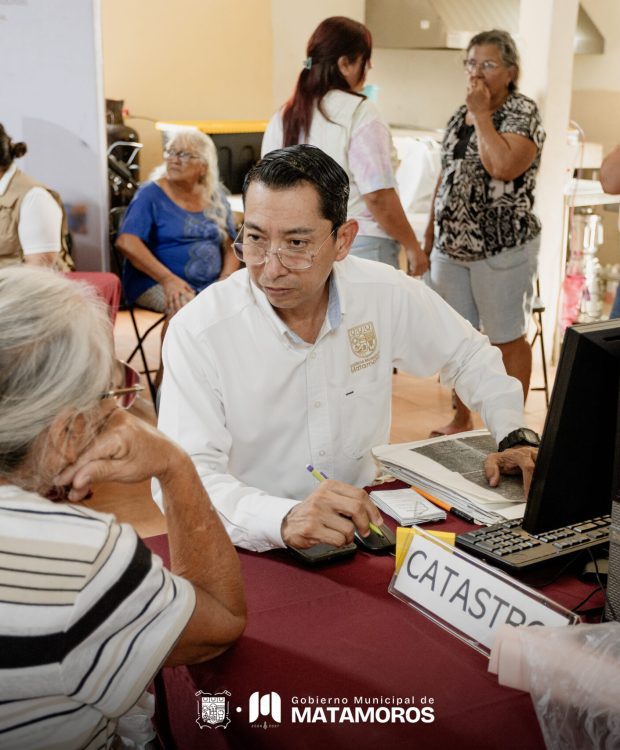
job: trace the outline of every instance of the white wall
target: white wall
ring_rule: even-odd
[[[587,140],[601,143],[606,155],[620,140],[620,2],[616,0],[581,0],[584,7],[605,38],[605,52],[601,55],[589,55],[575,56],[571,116],[583,129]],[[620,262],[620,234],[618,230],[618,206],[608,207],[613,210],[594,209],[603,217],[604,243],[597,253],[602,264],[614,264]]]
[[[578,0],[522,0],[520,21],[522,65],[522,89],[536,100],[540,108],[547,136],[543,151],[536,189],[536,209],[542,224],[539,272],[543,300],[546,306],[545,325],[548,341],[557,328],[558,303],[561,283],[564,273],[564,255],[562,243],[564,208],[564,185],[570,177],[571,151],[567,143],[567,127],[570,115],[573,56],[572,52],[577,18]]]
[[[74,255],[79,270],[96,270],[107,267],[107,177],[99,21],[99,0],[29,0],[21,3],[2,3],[0,17],[0,101],[2,105],[1,119],[12,140],[25,140],[29,154],[17,163],[27,173],[60,193],[69,214],[82,216],[81,231],[74,231]]]
[[[605,52],[601,55],[579,55],[575,57],[573,77],[573,88],[577,90],[588,89],[611,90],[620,90],[620,2],[616,0],[579,0],[584,8],[605,38]]]
[[[378,104],[387,120],[392,124],[404,125],[427,129],[443,128],[454,111],[464,100],[464,81],[462,65],[463,50],[415,50],[373,49],[373,67],[368,80],[379,86]]]

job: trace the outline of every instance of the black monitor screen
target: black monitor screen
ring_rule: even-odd
[[[538,533],[610,513],[612,500],[616,493],[620,468],[619,452],[620,319],[580,325],[566,329],[555,382],[522,525],[530,533]]]

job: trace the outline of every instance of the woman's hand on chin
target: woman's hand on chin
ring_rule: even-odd
[[[85,499],[94,483],[107,481],[132,483],[155,477],[164,482],[186,462],[191,461],[182,449],[163,435],[156,428],[116,407],[107,419],[103,428],[72,465],[64,469],[54,480],[56,487],[71,487],[66,499],[75,502]]]

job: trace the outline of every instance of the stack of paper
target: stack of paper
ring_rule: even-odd
[[[445,520],[446,513],[411,489],[402,489],[379,491],[371,491],[370,497],[380,509],[396,520],[400,526],[408,526],[427,522]]]
[[[484,470],[484,461],[488,453],[496,451],[496,445],[492,436],[485,430],[474,431],[409,443],[379,446],[373,449],[373,453],[389,473],[414,487],[422,490],[455,508],[481,524],[491,524],[506,519],[521,519],[526,509],[521,476],[502,476],[500,484],[495,490],[489,487]]]

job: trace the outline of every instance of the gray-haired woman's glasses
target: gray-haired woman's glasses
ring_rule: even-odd
[[[463,68],[469,73],[474,73],[478,68],[484,73],[491,73],[498,69],[500,65],[494,61],[490,60],[485,60],[480,63],[472,59],[463,59]]]
[[[164,159],[168,160],[171,159],[177,159],[185,164],[191,160],[195,160],[200,159],[200,157],[190,152],[184,151],[178,151],[170,149],[166,149],[163,153]]]
[[[333,229],[325,239],[318,245],[316,241],[306,238],[292,237],[284,241],[284,245],[271,250],[271,241],[249,231],[244,234],[246,230],[242,227],[233,245],[236,257],[249,266],[259,266],[265,264],[269,255],[276,255],[283,266],[290,270],[306,270],[312,267],[316,257],[324,245],[337,230]]]
[[[124,362],[117,359],[115,363],[112,386],[115,386],[100,395],[100,399],[114,398],[118,406],[123,409],[129,409],[134,403],[139,392],[144,390],[144,386],[140,384],[140,376],[139,372]]]

